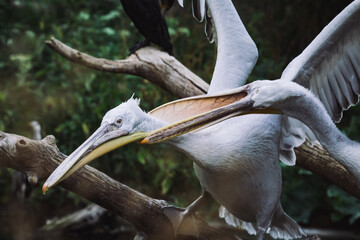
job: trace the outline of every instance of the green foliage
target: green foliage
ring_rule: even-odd
[[[327,204],[327,200],[323,197],[325,193],[328,183],[317,176],[308,171],[302,169],[295,166],[293,167],[286,166],[282,163],[283,175],[283,192],[286,194],[282,194],[282,203],[285,210],[288,213],[298,222],[308,224],[311,218],[314,211],[320,209],[327,211],[330,206]]]
[[[336,222],[344,218],[345,216],[348,217],[350,216],[349,222],[352,224],[358,219],[360,218],[360,205],[359,200],[352,196],[348,194],[343,190],[335,186],[330,186],[327,191],[327,194],[331,201],[336,211],[331,214],[331,216],[332,220]]]
[[[122,59],[128,55],[128,50],[134,43],[143,39],[126,15],[118,1],[61,1],[57,0],[43,1],[0,1],[0,130],[30,136],[31,132],[27,123],[37,119],[43,127],[42,133],[55,135],[60,150],[68,154],[83,142],[99,125],[106,111],[126,100],[135,92],[135,97],[141,98],[141,107],[147,111],[175,98],[142,78],[129,75],[107,73],[91,70],[68,61],[45,46],[44,41],[54,36],[72,47],[95,56],[110,59]],[[246,1],[234,1],[250,34],[254,39],[259,49],[259,61],[249,80],[278,78],[289,61],[303,50],[322,28],[326,24],[350,1],[312,1],[300,0],[291,2],[283,0],[273,1]],[[153,197],[169,200],[174,204],[183,206],[195,199],[200,192],[200,187],[192,168],[192,162],[182,155],[162,145],[156,146],[139,146],[134,144],[117,150],[93,162],[93,166],[132,187]],[[335,222],[341,219],[348,218],[351,224],[359,221],[359,202],[323,179],[296,167],[283,167],[283,187],[282,202],[287,213],[302,223],[311,224],[317,212],[325,212]],[[167,20],[176,58],[205,80],[210,80],[216,57],[216,46],[208,43],[203,33],[204,25],[195,22],[191,15],[190,5],[186,5],[184,9],[174,7],[168,14]],[[62,214],[61,209],[71,205],[74,209],[86,203],[80,198],[57,187],[43,196],[38,186],[32,195],[32,202],[42,208],[53,209],[48,215]],[[356,106],[347,112],[340,126],[347,135],[359,141],[360,107]],[[11,170],[0,168],[0,199],[2,203],[8,200],[11,192]],[[215,203],[210,214],[216,216],[217,207]]]

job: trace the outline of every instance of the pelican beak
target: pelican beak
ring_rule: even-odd
[[[55,170],[48,178],[44,184],[42,190],[44,194],[51,187],[60,182],[69,176],[77,170],[88,163],[102,155],[115,149],[135,141],[141,140],[149,134],[145,132],[136,132],[130,135],[128,131],[116,129],[113,125],[104,123],[100,126],[88,139],[64,160]]]
[[[216,101],[220,100],[226,97],[229,103],[229,104],[214,108],[209,107],[210,110],[173,123],[165,127],[155,130],[139,142],[141,144],[151,144],[160,142],[171,139],[180,135],[193,131],[205,128],[230,118],[247,114],[282,114],[279,110],[271,108],[259,109],[255,109],[253,106],[254,102],[249,96],[248,98],[249,89],[243,87],[234,94],[226,94],[193,98],[191,98],[191,104],[195,106],[197,102],[201,102],[204,106],[204,98],[212,98]],[[210,102],[208,104],[214,105],[214,103]]]

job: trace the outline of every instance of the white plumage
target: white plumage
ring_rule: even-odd
[[[348,6],[325,27],[321,32],[309,45],[306,49],[287,66],[280,79],[287,81],[293,81],[311,90],[315,96],[319,98],[334,121],[339,122],[342,116],[342,112],[358,102],[358,96],[360,92],[360,21],[360,1],[354,1]],[[288,127],[283,130],[285,136],[282,140],[281,150],[284,154],[290,151],[292,156],[290,163],[295,165],[295,155],[292,148],[302,144],[306,138],[314,141],[314,136],[305,125],[298,121],[289,117],[284,117],[283,122],[287,123]]]

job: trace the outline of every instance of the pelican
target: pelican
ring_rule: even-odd
[[[142,42],[137,43],[130,49],[130,53],[133,53],[137,50],[150,44],[151,42],[161,47],[165,51],[172,55],[172,46],[170,42],[170,38],[167,26],[163,14],[165,14],[172,5],[175,0],[161,0],[161,8],[158,0],[120,0],[122,4],[124,10],[129,17],[133,22],[139,31],[146,39]]]
[[[294,159],[292,147],[301,145],[306,137],[313,142],[318,140],[335,160],[342,164],[360,185],[360,143],[351,140],[340,132],[334,123],[341,120],[343,111],[358,103],[360,92],[360,1],[356,0],[347,7],[327,25],[305,50],[286,67],[280,79],[276,80],[266,80],[256,81],[230,92],[236,96],[245,96],[235,103],[205,112],[197,112],[195,116],[158,130],[147,136],[141,143],[153,143],[174,137],[197,128],[218,122],[228,118],[259,110],[278,114],[282,113],[282,136],[280,144],[284,151],[289,151],[290,159]],[[202,97],[193,99],[195,106],[197,101],[203,101]],[[213,95],[214,99],[226,96],[218,94]],[[229,92],[225,92],[228,97]]]
[[[152,143],[156,142],[160,139],[168,139],[185,131],[188,132],[199,127],[227,117],[231,117],[248,113],[254,113],[254,110],[276,114],[281,114],[299,120],[308,127],[333,158],[345,167],[360,185],[360,143],[352,140],[345,136],[341,132],[336,126],[326,107],[314,93],[308,89],[295,82],[280,79],[278,80],[266,80],[256,81],[232,91],[233,96],[226,92],[226,95],[231,97],[236,96],[244,96],[232,104],[226,105],[198,115],[190,119],[166,127],[153,132],[140,142],[145,143]],[[359,84],[360,75],[356,75],[355,82],[350,82],[352,87]],[[220,94],[212,96],[219,98],[224,97],[225,95]],[[194,103],[204,100],[201,98],[197,98]],[[357,93],[353,92],[353,95],[359,96],[359,90]],[[353,77],[356,73],[352,71]]]
[[[94,134],[59,166],[44,184],[44,190],[62,180],[81,166],[101,155],[124,144],[144,138],[140,143],[153,143],[153,137],[160,133],[158,140],[166,143],[187,154],[194,163],[196,172],[203,189],[208,192],[222,205],[220,215],[230,224],[243,227],[251,234],[256,234],[257,239],[262,239],[267,232],[274,238],[294,239],[305,236],[304,232],[290,217],[285,214],[280,204],[281,180],[280,160],[289,165],[295,164],[294,147],[303,143],[306,137],[313,139],[317,138],[329,149],[334,142],[309,123],[310,129],[296,119],[289,117],[295,115],[263,114],[266,112],[277,113],[266,105],[267,98],[257,98],[258,105],[252,106],[247,93],[244,99],[231,104],[232,100],[244,97],[244,91],[232,90],[244,84],[257,59],[257,48],[246,31],[230,0],[222,1],[206,0],[214,22],[218,52],[215,68],[208,96],[186,99],[163,105],[147,114],[138,109],[136,100],[131,100],[113,109],[106,114],[100,127]],[[279,81],[289,84],[284,90],[292,90],[293,82],[309,89],[320,99],[326,110],[335,121],[340,121],[342,111],[358,101],[360,68],[359,51],[360,0],[356,0],[347,7],[333,20],[328,25],[300,55],[292,61],[284,71]],[[341,150],[334,148],[332,154],[359,180],[358,161],[350,161],[352,157],[342,158]],[[242,104],[241,109],[266,108],[256,114],[241,115],[238,111],[228,112],[237,102]],[[265,88],[263,96],[269,97],[273,95],[288,96],[292,99],[294,92],[278,91],[273,87]],[[207,113],[220,113],[219,117],[212,117],[215,121],[226,120],[204,129],[207,122],[196,122],[207,117]],[[218,94],[232,89],[225,98]],[[214,107],[220,102],[224,102],[224,107]],[[342,140],[344,144],[356,146],[346,140]],[[281,103],[287,98],[277,98]],[[195,128],[200,131],[188,132]],[[327,127],[328,119],[323,126]],[[258,82],[249,86],[257,86]],[[332,137],[338,135],[333,132]],[[296,106],[301,107],[297,102]]]

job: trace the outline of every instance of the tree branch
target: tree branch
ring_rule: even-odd
[[[65,180],[59,184],[60,186],[81,196],[103,207],[129,221],[140,233],[144,237],[141,239],[172,240],[175,235],[168,217],[163,213],[163,208],[170,205],[165,201],[151,198],[118,182],[101,172],[89,166],[85,166]],[[12,168],[25,173],[33,179],[41,181],[47,178],[55,169],[66,156],[60,152],[55,143],[55,138],[52,136],[48,136],[39,141],[29,139],[25,137],[17,135],[0,132],[0,166]],[[221,239],[235,240],[235,237],[222,231],[211,227],[204,222],[200,218],[196,217],[196,221],[187,220],[192,221],[186,225],[196,225],[199,232],[199,239]],[[174,214],[180,214],[180,211],[175,211]]]
[[[206,93],[209,85],[202,80],[180,63],[173,57],[152,47],[143,48],[137,51],[135,55],[131,55],[125,60],[109,60],[96,58],[71,48],[53,38],[45,43],[54,50],[69,60],[94,69],[119,73],[127,73],[141,76],[158,85],[179,98],[192,96]],[[360,188],[353,177],[346,171],[344,167],[328,155],[327,151],[320,146],[316,145],[312,146],[308,143],[296,148],[297,162],[298,165],[319,175],[328,179],[351,194],[360,199]]]
[[[360,186],[355,179],[343,166],[330,156],[326,150],[320,145],[312,145],[308,142],[306,142],[298,148],[295,148],[295,152],[297,157],[297,165],[329,180],[336,184],[338,186],[354,196],[360,200]]]
[[[156,84],[167,91],[181,98],[191,96],[205,94],[210,86],[173,57],[166,53],[158,50],[152,47],[141,48],[136,53],[129,56],[123,60],[109,60],[101,58],[96,58],[87,54],[83,53],[68,46],[52,37],[51,40],[44,42],[52,49],[67,59],[71,61],[90,68],[102,71],[117,73],[123,73],[135,75],[143,77]]]

